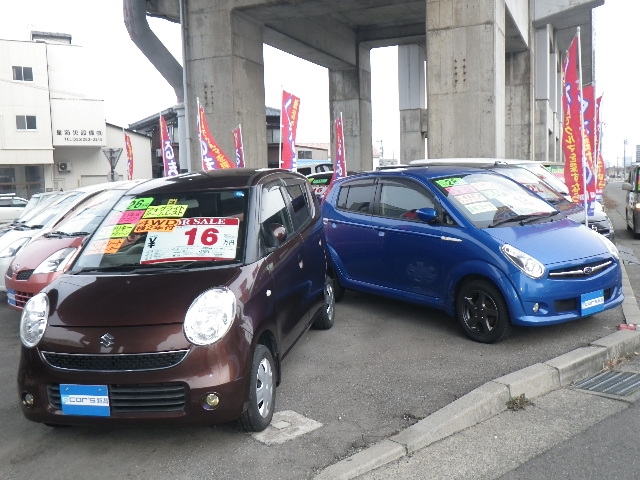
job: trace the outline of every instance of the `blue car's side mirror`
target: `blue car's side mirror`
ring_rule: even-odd
[[[421,208],[416,211],[416,212],[418,219],[426,223],[430,222],[436,218],[438,214],[436,210],[432,208]]]

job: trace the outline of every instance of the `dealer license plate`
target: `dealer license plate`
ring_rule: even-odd
[[[110,416],[110,409],[108,391],[107,385],[86,385],[60,384],[60,392],[63,414],[68,415],[101,416]]]
[[[590,293],[582,294],[580,299],[581,315],[585,316],[593,314],[604,310],[604,294],[603,290],[598,290]]]

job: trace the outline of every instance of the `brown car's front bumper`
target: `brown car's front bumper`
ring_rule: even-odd
[[[52,352],[51,345],[39,345],[37,349],[23,347],[18,375],[18,391],[23,413],[27,419],[49,424],[90,425],[148,423],[184,423],[207,424],[223,423],[235,420],[242,414],[248,390],[248,370],[251,366],[250,348],[244,346],[239,334],[232,329],[220,342],[207,347],[185,346],[176,350],[174,341],[166,340],[174,346],[161,355],[168,358],[168,364],[156,356],[156,351],[150,354],[124,353],[71,354],[67,352]],[[109,393],[109,416],[71,415],[63,413],[59,394],[61,384],[107,386]],[[204,398],[215,393],[220,403],[212,408]],[[24,402],[27,393],[34,399],[31,405]],[[122,332],[112,329],[113,336],[122,338]]]

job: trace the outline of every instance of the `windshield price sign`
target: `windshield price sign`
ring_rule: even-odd
[[[179,224],[172,231],[148,232],[140,262],[142,264],[147,264],[172,261],[199,260],[216,260],[235,259],[239,226],[239,219],[234,218],[196,217],[180,219]]]

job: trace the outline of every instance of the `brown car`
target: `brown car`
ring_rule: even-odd
[[[30,420],[47,424],[176,423],[221,423],[239,419],[244,429],[257,432],[269,426],[275,407],[275,387],[281,379],[281,361],[309,326],[328,330],[334,323],[334,290],[327,272],[324,233],[319,209],[305,176],[282,170],[233,169],[187,174],[148,181],[128,191],[89,239],[73,266],[25,305],[20,324],[22,351],[18,377],[18,389],[24,415]]]

